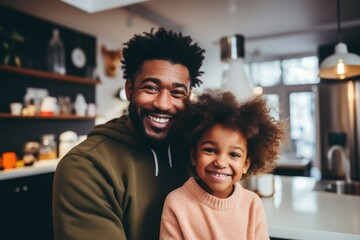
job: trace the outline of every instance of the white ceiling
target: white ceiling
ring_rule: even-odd
[[[337,27],[336,0],[180,0],[152,0],[130,6],[127,10],[132,11],[161,25],[185,32],[204,44],[217,44],[221,37],[234,34],[241,34],[245,36],[246,40],[245,46],[247,59],[264,59],[281,56],[289,56],[306,54],[310,53],[316,54],[318,45],[333,43],[338,41]],[[341,23],[343,41],[360,42],[360,0],[341,0]]]
[[[116,13],[118,9],[123,9],[140,16],[158,25],[177,30],[181,30],[186,34],[190,35],[210,52],[218,49],[220,53],[219,38],[234,34],[242,34],[245,38],[246,60],[268,59],[276,57],[284,57],[317,54],[318,46],[326,44],[334,44],[338,42],[336,7],[336,0],[149,0],[139,3],[140,0],[114,0],[112,9],[107,8],[112,4],[110,0],[80,0],[84,1],[103,3],[98,6],[103,8],[101,12],[81,14],[77,16],[88,20],[91,15],[94,19],[112,21],[109,16]],[[2,3],[36,15],[52,20],[55,18],[62,18],[61,23],[75,25],[72,21],[75,11],[68,11],[69,6],[58,0],[39,0],[31,2],[27,0],[0,0]],[[360,44],[360,0],[340,0],[341,4],[342,36],[345,42],[356,42]],[[106,38],[107,34],[112,36],[123,35],[111,29],[110,33],[100,28],[99,33]],[[131,4],[124,7],[119,7],[119,3]],[[80,26],[84,21],[75,22]],[[62,10],[61,16],[57,15]],[[105,26],[117,26],[111,24]]]
[[[115,8],[122,7],[140,2],[145,1],[147,0],[109,0],[105,1],[101,0],[59,0],[89,13],[94,13],[98,12]]]

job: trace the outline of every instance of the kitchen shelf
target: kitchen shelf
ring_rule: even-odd
[[[22,102],[27,88],[38,88],[47,89],[50,96],[64,96],[65,93],[68,96],[73,97],[80,93],[83,94],[89,103],[95,102],[95,93],[96,85],[100,82],[94,79],[66,75],[62,75],[54,73],[43,71],[4,65],[0,65],[0,93],[1,99],[0,104],[0,153],[12,150],[21,156],[23,149],[23,144],[32,139],[38,139],[44,134],[50,133],[58,136],[65,131],[73,131],[80,135],[86,135],[94,128],[95,124],[96,116],[78,116],[74,114],[47,116],[35,115],[37,116],[13,115],[9,112],[9,105],[13,102]]]
[[[0,118],[13,119],[30,119],[28,120],[35,119],[33,120],[38,119],[57,120],[93,120],[97,117],[95,116],[86,116],[68,115],[63,115],[45,116],[38,116],[40,115],[33,116],[15,115],[13,115],[9,113],[0,113]]]
[[[51,80],[56,81],[69,82],[78,84],[91,85],[95,85],[100,83],[100,81],[95,79],[80,77],[68,75],[64,75],[48,72],[46,72],[38,70],[16,67],[4,65],[0,65],[0,73],[2,72],[4,73],[23,76],[26,77],[33,77],[41,79]]]

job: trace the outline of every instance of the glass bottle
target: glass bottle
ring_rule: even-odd
[[[53,32],[52,37],[49,43],[48,50],[47,62],[49,71],[61,74],[65,74],[66,73],[65,56],[65,50],[63,42],[62,42],[60,37],[60,33],[58,29],[54,29]]]

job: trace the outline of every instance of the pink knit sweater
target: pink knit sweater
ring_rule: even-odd
[[[238,183],[235,185],[235,189],[232,195],[224,200],[211,195],[202,189],[193,178],[190,178],[183,186],[171,192],[167,197],[165,201],[161,220],[160,235],[160,240],[175,240],[179,239],[194,240],[230,240],[234,239],[239,240],[258,240],[269,239],[268,232],[268,227],[265,212],[260,198],[254,193],[245,189]]]

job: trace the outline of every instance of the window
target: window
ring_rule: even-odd
[[[276,94],[266,94],[265,96],[268,106],[270,109],[270,115],[276,119],[277,120],[281,119],[280,118],[279,111],[279,96]]]
[[[315,155],[315,137],[314,101],[314,96],[312,92],[299,92],[297,93],[290,93],[289,98],[290,106],[290,129],[291,139],[294,141],[296,153],[296,156],[304,157],[312,160]]]
[[[284,60],[282,61],[283,77],[284,84],[289,85],[306,84],[317,83],[318,81],[317,73],[318,71],[318,61],[317,57],[303,57],[305,58],[290,59]]]
[[[253,82],[254,86],[261,86],[263,89],[263,93],[266,98],[271,109],[271,114],[277,119],[287,119],[290,125],[288,135],[291,140],[289,144],[285,145],[283,150],[284,154],[300,158],[305,158],[314,159],[316,149],[315,140],[316,136],[315,131],[315,106],[314,95],[312,91],[312,86],[320,81],[317,76],[318,68],[318,58],[313,56],[299,58],[285,59],[272,61],[252,63],[249,64],[249,70],[250,78]]]
[[[281,78],[281,71],[280,67],[281,62],[279,61],[271,61],[273,62],[269,62],[255,63],[251,64],[251,77],[253,81],[254,85],[259,85],[263,87],[273,86],[276,85],[280,84]]]

